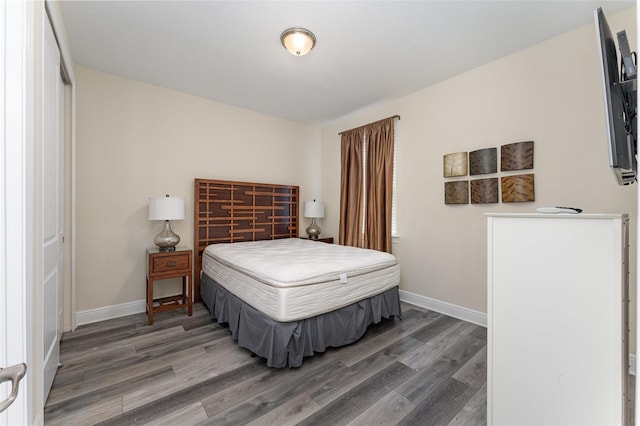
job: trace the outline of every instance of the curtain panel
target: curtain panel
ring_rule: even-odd
[[[362,191],[363,179],[363,146],[364,128],[359,128],[342,133],[341,140],[341,189],[340,210],[339,243],[343,245],[362,247],[363,207],[363,195]]]
[[[391,220],[392,214],[393,167],[394,161],[394,124],[393,117],[367,126],[366,149],[366,195],[364,247],[391,253],[392,249]]]

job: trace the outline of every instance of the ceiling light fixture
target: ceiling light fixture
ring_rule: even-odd
[[[298,56],[302,56],[308,53],[315,45],[316,39],[313,33],[306,29],[302,28],[290,28],[281,33],[281,44],[292,54]]]

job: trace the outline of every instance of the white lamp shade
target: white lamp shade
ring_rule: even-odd
[[[308,201],[304,203],[304,211],[303,216],[309,218],[323,218],[325,214],[325,202],[318,202],[315,200],[313,201]]]
[[[183,220],[185,217],[185,202],[184,198],[178,197],[151,197],[149,200],[149,213],[148,220]]]

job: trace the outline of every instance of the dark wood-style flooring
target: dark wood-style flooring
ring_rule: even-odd
[[[239,347],[226,328],[209,319],[206,308],[196,303],[192,318],[181,310],[154,315],[154,324],[147,327],[145,313],[78,327],[76,331],[64,334],[61,343],[61,364],[45,407],[45,425],[101,424],[106,425],[193,425],[251,424],[256,425],[475,425],[486,424],[486,328],[403,303],[403,319],[386,320],[370,327],[364,337],[354,344],[329,350],[306,359],[299,369],[274,369],[266,367],[264,360]]]

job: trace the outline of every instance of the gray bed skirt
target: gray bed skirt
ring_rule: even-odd
[[[328,313],[302,320],[290,322],[277,322],[244,302],[221,286],[214,280],[203,273],[200,286],[200,295],[211,314],[211,318],[220,323],[227,323],[233,337],[240,346],[267,360],[267,366],[279,368],[288,367],[300,367],[305,356],[311,356],[317,352],[323,352],[329,347],[336,347],[352,343],[362,337],[370,324],[377,323],[384,318],[401,317],[401,311],[398,287],[390,289],[380,294]]]

